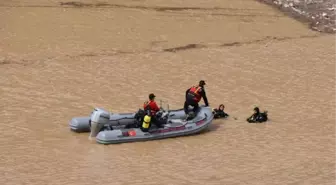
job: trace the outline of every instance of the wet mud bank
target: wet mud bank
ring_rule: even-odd
[[[288,15],[300,21],[308,24],[311,29],[317,31],[325,33],[332,33],[332,34],[336,33],[336,20],[335,16],[336,16],[335,12],[336,8],[336,0],[256,0],[258,1],[272,6],[278,9]]]

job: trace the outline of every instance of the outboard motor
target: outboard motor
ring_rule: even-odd
[[[91,115],[91,130],[89,138],[90,139],[97,136],[100,131],[104,126],[104,125],[108,123],[110,119],[110,113],[104,110],[99,108],[95,108]]]

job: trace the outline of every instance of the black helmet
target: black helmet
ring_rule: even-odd
[[[260,112],[259,108],[257,107],[255,107],[254,110],[255,111],[258,113]]]
[[[206,84],[204,80],[200,80],[199,83],[200,87],[201,86],[207,85]]]
[[[152,100],[156,97],[152,92],[150,95],[149,93],[149,99]]]

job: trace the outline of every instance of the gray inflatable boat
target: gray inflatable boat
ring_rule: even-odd
[[[69,124],[72,131],[77,132],[90,132],[89,139],[95,138],[98,143],[105,144],[112,144],[130,142],[142,141],[160,139],[189,135],[198,133],[207,128],[214,118],[211,107],[207,107],[201,106],[194,118],[185,122],[186,116],[183,109],[175,110],[168,110],[166,111],[162,109],[158,112],[156,118],[164,122],[163,128],[157,128],[153,123],[148,132],[144,132],[139,128],[142,122],[138,122],[143,115],[139,115],[140,110],[136,113],[112,113],[100,108],[95,108],[90,117],[76,117],[71,120]]]

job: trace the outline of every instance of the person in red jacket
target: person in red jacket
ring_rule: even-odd
[[[156,114],[160,109],[156,102],[155,103],[155,98],[156,96],[152,93],[150,94],[149,95],[149,101],[144,102],[144,105],[143,106],[145,111],[149,111],[149,113],[151,116],[155,116]]]
[[[162,123],[158,120],[156,118],[156,114],[159,110],[160,112],[160,108],[155,101],[155,97],[157,97],[152,93],[150,94],[149,95],[149,101],[144,102],[144,104],[143,106],[146,113],[146,114],[151,116],[151,122],[155,124],[156,126],[160,128],[162,127]]]

